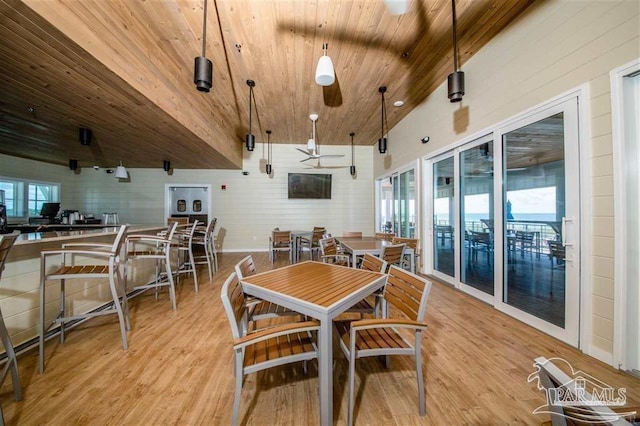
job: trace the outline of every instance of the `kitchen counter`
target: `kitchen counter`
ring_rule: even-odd
[[[84,238],[105,236],[118,234],[117,233],[121,225],[112,226],[102,225],[59,225],[41,225],[42,232],[33,232],[23,233],[18,236],[15,244],[20,245],[41,242],[55,242],[73,239],[84,239]],[[165,225],[129,225],[128,233],[144,233],[166,229]]]
[[[66,230],[25,233],[20,235],[9,254],[0,283],[0,306],[13,342],[16,346],[33,341],[38,336],[39,324],[38,318],[40,285],[40,251],[61,249],[62,244],[71,242],[112,243],[120,226],[111,226],[97,225],[93,226],[81,225],[81,230],[68,225]],[[87,278],[70,280],[66,282],[67,296],[65,301],[70,311],[76,314],[89,312],[112,301],[108,283],[106,279]],[[129,289],[138,284],[145,284],[155,279],[155,260],[143,260],[134,263],[128,270],[128,285]],[[46,311],[47,321],[52,320],[57,315],[59,303],[59,281],[54,280],[46,282],[48,287]],[[159,231],[166,229],[166,225],[129,225],[128,234],[155,234]],[[80,263],[95,263],[95,259],[76,259]],[[119,342],[119,336],[114,326],[116,342]],[[57,266],[53,258],[50,266]],[[160,297],[169,297],[161,292]],[[52,225],[56,228],[62,225]]]

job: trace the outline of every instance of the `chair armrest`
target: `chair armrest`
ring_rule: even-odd
[[[68,247],[85,247],[106,248],[112,248],[113,244],[105,243],[66,243],[68,244],[63,244],[62,247],[64,249]]]
[[[115,255],[115,253],[111,252],[96,250],[67,250],[61,249],[63,250],[49,250],[41,251],[41,258],[51,255],[56,255],[75,254],[80,255],[93,256],[110,257]]]
[[[351,328],[352,332],[373,328],[411,328],[420,331],[427,329],[427,325],[421,322],[405,319],[394,318],[392,319],[387,318],[387,319],[382,318],[380,319],[368,319],[351,322]]]
[[[130,241],[133,240],[138,241],[142,241],[146,240],[155,242],[157,241],[161,242],[169,240],[165,236],[161,236],[142,234],[137,234],[135,235],[129,235],[125,238]]]
[[[317,321],[308,321],[304,322],[284,324],[284,325],[274,327],[260,330],[243,337],[235,340],[234,345],[234,350],[241,349],[252,344],[272,338],[300,332],[311,331],[317,331],[320,327],[320,323]]]

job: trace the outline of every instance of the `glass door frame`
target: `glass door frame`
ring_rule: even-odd
[[[400,186],[402,185],[400,177],[403,174],[413,170],[414,174],[414,192],[415,200],[414,207],[415,225],[414,238],[418,238],[421,234],[421,195],[421,187],[419,178],[420,174],[419,166],[421,161],[417,160],[376,178],[375,181],[375,228],[374,232],[384,232],[379,228],[381,223],[381,183],[382,181],[391,179],[392,185],[393,202],[391,204],[392,231],[396,236],[400,229],[400,215],[402,212],[398,211],[400,203],[399,196],[396,198],[396,194],[401,194]],[[398,187],[395,187],[396,183],[398,183]]]
[[[458,254],[460,249],[459,230],[459,226],[454,226],[454,276],[452,277],[434,269],[434,239],[436,238],[435,231],[433,227],[434,205],[433,201],[434,195],[433,168],[434,164],[449,158],[453,158],[454,162],[454,178],[459,174],[458,169],[458,163],[455,159],[455,150],[450,150],[440,154],[429,158],[425,160],[425,166],[423,176],[425,195],[423,209],[425,212],[425,217],[429,218],[426,222],[424,228],[424,235],[422,235],[422,267],[426,274],[430,274],[442,281],[459,288],[460,276],[459,278],[460,262]],[[454,183],[454,207],[453,218],[454,224],[458,224],[460,215],[459,216],[458,186]]]
[[[547,108],[540,109],[516,120],[512,120],[494,131],[494,193],[500,197],[500,202],[495,202],[495,240],[500,242],[500,257],[496,252],[495,265],[496,281],[494,307],[499,310],[573,346],[578,347],[579,341],[580,308],[581,304],[580,291],[580,270],[581,266],[580,245],[581,234],[580,171],[578,107],[576,98],[555,103]],[[503,136],[512,131],[559,113],[564,113],[564,145],[565,151],[564,160],[566,189],[565,194],[565,216],[572,221],[567,223],[565,237],[567,243],[565,277],[565,327],[561,328],[533,315],[516,308],[504,302],[504,213],[503,204],[504,193]],[[577,186],[576,190],[571,190],[570,181]]]

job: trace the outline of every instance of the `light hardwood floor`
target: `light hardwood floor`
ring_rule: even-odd
[[[220,254],[221,269],[211,282],[207,281],[206,270],[200,270],[200,291],[196,295],[189,279],[178,284],[178,310],[173,312],[166,291],[156,301],[151,291],[131,301],[132,330],[129,334],[129,351],[122,351],[116,319],[106,317],[93,319],[70,331],[63,345],[56,338],[47,342],[45,375],[37,374],[37,349],[18,357],[25,400],[15,403],[12,398],[10,380],[6,380],[0,393],[6,424],[127,424],[132,425],[183,424],[230,424],[233,395],[231,332],[220,301],[221,284],[244,254]],[[410,357],[393,357],[388,371],[374,358],[359,360],[356,367],[356,424],[387,425],[452,425],[539,424],[548,419],[531,413],[545,401],[543,394],[527,382],[535,356],[562,357],[578,368],[616,388],[626,387],[629,406],[640,407],[640,381],[616,370],[495,310],[491,307],[436,281],[428,303],[426,321],[429,325],[423,345],[427,414],[421,418],[417,413],[417,389],[414,366]],[[312,362],[307,375],[300,365],[287,366],[248,376],[243,389],[241,420],[247,424],[318,424],[317,367]],[[346,419],[346,399],[347,363],[337,348],[334,354],[334,422],[343,425]],[[266,253],[253,253],[259,271],[271,268]]]

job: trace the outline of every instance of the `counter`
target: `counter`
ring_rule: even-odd
[[[40,252],[44,250],[59,249],[64,243],[77,242],[89,242],[112,243],[120,226],[105,227],[101,224],[94,229],[71,230],[40,232],[21,234],[9,254],[0,283],[0,307],[15,347],[38,337],[39,323],[38,319],[40,275]],[[75,313],[83,313],[91,311],[112,300],[107,280],[102,279],[76,279],[67,281],[67,309]],[[153,279],[155,272],[155,264],[150,261],[139,261],[130,269],[128,279],[129,288],[140,283],[147,283]],[[54,318],[57,313],[59,304],[58,281],[48,281],[46,312],[47,320]],[[129,225],[128,234],[153,233],[166,229],[166,225]]]

